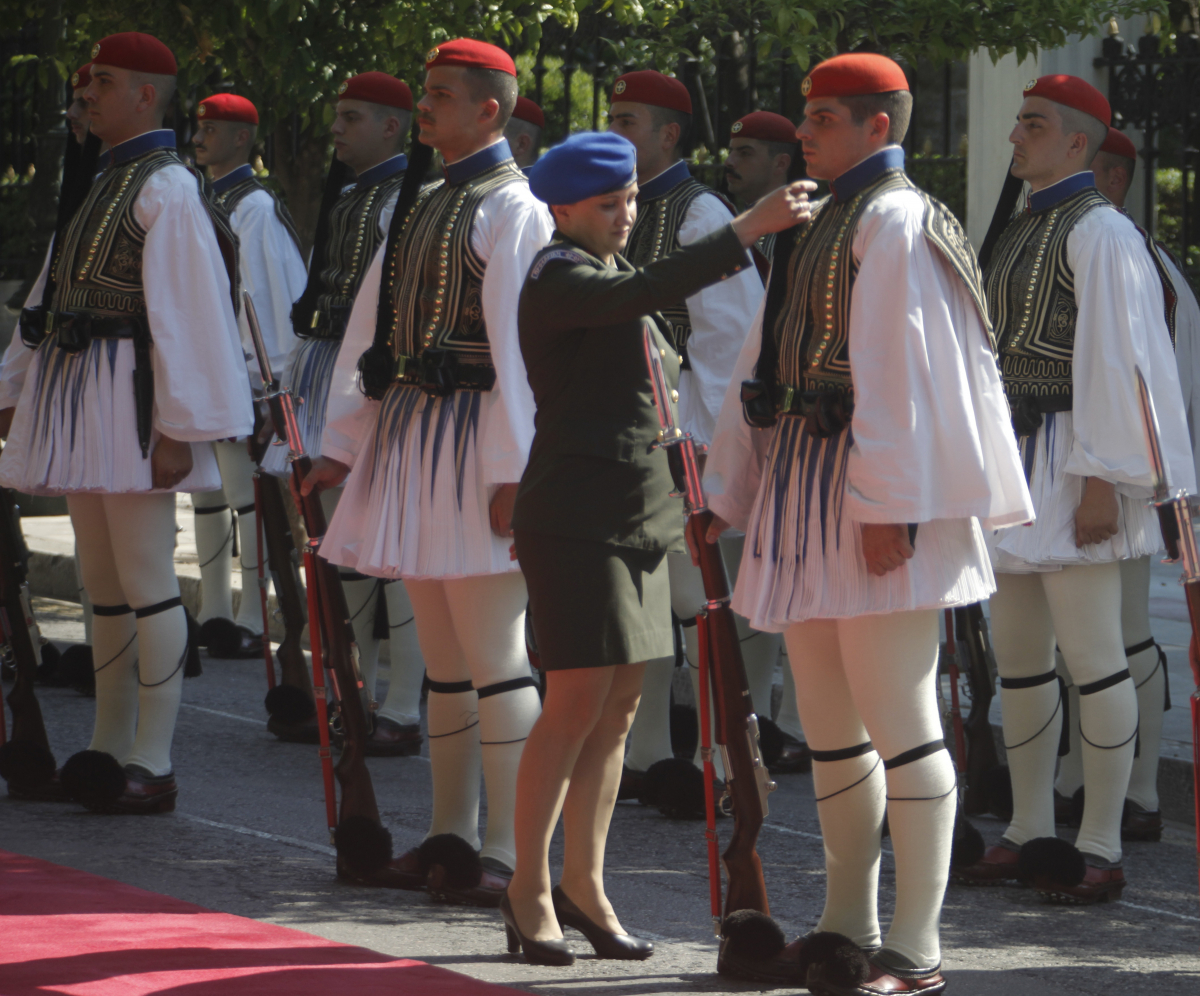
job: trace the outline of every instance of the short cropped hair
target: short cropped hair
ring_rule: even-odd
[[[495,99],[499,106],[497,121],[499,128],[504,128],[510,119],[516,104],[518,93],[518,82],[516,77],[504,71],[474,67],[465,67],[465,75],[469,96],[473,101],[482,102],[488,99]]]
[[[886,113],[890,119],[888,139],[891,144],[901,144],[907,132],[911,118],[913,100],[911,92],[905,89],[876,94],[837,97],[837,100],[849,109],[853,123],[860,126],[869,118],[881,113]]]
[[[156,110],[164,115],[169,111],[177,86],[177,77],[173,75],[156,74],[131,71],[130,75],[131,83],[135,89],[148,84],[153,85],[156,91]]]
[[[680,128],[680,133],[675,149],[676,153],[682,156],[688,148],[692,123],[692,115],[679,111],[654,105],[648,105],[650,111],[652,124],[656,131],[669,124],[678,124]]]
[[[773,160],[780,155],[787,155],[793,158],[795,157],[795,142],[766,142],[768,157]]]
[[[1083,133],[1088,141],[1084,164],[1089,166],[1108,136],[1108,126],[1089,114],[1053,101],[1061,116],[1064,135]]]

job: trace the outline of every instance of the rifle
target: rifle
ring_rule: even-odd
[[[1141,370],[1134,366],[1145,439],[1152,470],[1154,493],[1152,503],[1157,512],[1169,563],[1180,562],[1183,570],[1180,582],[1184,587],[1192,633],[1189,649],[1189,658],[1195,686],[1190,698],[1194,760],[1193,769],[1197,855],[1200,860],[1200,657],[1197,645],[1200,640],[1200,551],[1197,546],[1192,509],[1192,498],[1180,489],[1171,489],[1161,448],[1157,419],[1152,399]]]
[[[967,740],[965,767],[966,788],[962,799],[964,812],[970,816],[990,812],[992,805],[990,786],[995,777],[993,773],[1000,767],[989,715],[990,707],[995,691],[993,656],[981,603],[953,609],[959,659],[965,660],[967,677],[971,695],[971,706],[963,727]]]
[[[0,748],[0,773],[8,783],[10,794],[35,798],[53,780],[56,764],[50,749],[44,722],[34,687],[41,656],[41,638],[31,608],[27,575],[28,552],[19,523],[19,512],[10,490],[0,488],[0,627],[4,639],[3,662],[15,670],[15,683],[7,698],[12,720],[11,733]],[[0,709],[0,725],[4,717]]]
[[[730,600],[730,586],[719,547],[705,540],[713,513],[707,508],[699,474],[696,446],[690,434],[675,426],[659,349],[648,325],[643,328],[644,350],[661,429],[655,446],[665,450],[678,493],[684,496],[688,532],[693,550],[697,551],[707,601],[698,619],[700,637],[702,733],[707,739],[707,696],[710,690],[703,677],[710,678],[715,716],[715,736],[726,771],[726,795],[731,804],[734,828],[722,859],[729,882],[722,918],[719,879],[711,879],[714,931],[720,936],[722,921],[738,910],[753,910],[769,916],[769,906],[756,841],[768,810],[767,796],[776,787],[762,761],[757,717],[753,708]],[[705,759],[710,876],[715,876],[717,840],[711,798],[711,747]]]
[[[326,807],[332,841],[338,849],[338,873],[362,881],[384,868],[391,859],[391,837],[381,823],[370,774],[366,766],[364,748],[371,731],[371,716],[359,668],[358,651],[345,598],[335,566],[316,556],[327,525],[318,493],[302,496],[300,486],[312,467],[297,424],[291,394],[273,375],[251,296],[244,292],[245,310],[263,381],[263,397],[267,401],[276,435],[287,442],[292,470],[291,492],[309,538],[303,547],[310,613],[310,643],[313,654],[315,685],[321,686],[320,669],[324,668],[337,709],[344,740],[341,755],[334,770],[342,791],[336,818],[325,695],[316,696],[320,748],[326,792]]]

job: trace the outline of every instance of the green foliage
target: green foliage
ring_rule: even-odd
[[[1197,272],[1200,268],[1200,244],[1200,233],[1193,219],[1189,232],[1191,245],[1183,246],[1183,231],[1184,198],[1182,169],[1176,168],[1158,168],[1156,174],[1158,199],[1156,206],[1156,235],[1185,266],[1185,271],[1195,286]],[[1189,206],[1196,218],[1195,198],[1196,194],[1195,174],[1191,175],[1192,188],[1189,192]]]
[[[906,171],[915,184],[946,205],[962,224],[966,224],[967,160],[961,157],[945,157],[937,155],[914,155],[906,160]]]
[[[34,235],[32,220],[28,210],[29,202],[29,184],[20,182],[6,183],[0,182],[0,280],[22,279],[25,263],[33,249]]]
[[[546,56],[543,61],[545,71],[542,82],[541,105],[546,118],[542,141],[555,140],[561,135],[592,129],[593,93],[593,75],[584,69],[576,69],[571,77],[570,122],[564,122],[565,103],[564,99],[565,87],[564,60],[557,56]],[[533,51],[516,56],[520,92],[533,98],[537,90],[534,68],[536,60]],[[604,116],[607,109],[607,93],[601,93],[598,127],[602,130],[605,126]]]

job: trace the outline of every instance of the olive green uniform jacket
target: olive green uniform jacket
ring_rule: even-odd
[[[518,316],[520,346],[537,407],[533,444],[516,500],[513,529],[593,541],[651,552],[682,551],[682,504],[670,495],[674,488],[665,453],[653,446],[660,428],[645,357],[642,329],[647,322],[652,327],[671,389],[678,381],[679,359],[665,334],[666,324],[655,312],[753,264],[730,225],[640,270],[618,255],[611,267],[558,232],[533,261],[521,293]]]

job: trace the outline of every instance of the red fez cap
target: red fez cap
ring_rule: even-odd
[[[1106,152],[1135,161],[1138,157],[1136,148],[1130,138],[1120,131],[1110,126],[1108,132],[1108,136],[1100,148],[1099,152]]]
[[[1108,101],[1098,89],[1078,77],[1062,74],[1055,74],[1040,77],[1027,83],[1024,89],[1024,97],[1038,96],[1085,113],[1101,121],[1106,127],[1111,125],[1111,110]]]
[[[817,65],[802,82],[801,91],[806,98],[857,96],[910,90],[902,68],[889,57],[873,53],[848,53],[833,57]]]
[[[91,62],[79,67],[72,76],[70,81],[72,90],[89,87],[91,80]]]
[[[338,89],[338,99],[347,99],[360,100],[408,111],[412,111],[413,105],[411,90],[406,83],[388,74],[376,70],[351,77],[342,83]]]
[[[176,59],[169,48],[155,37],[139,32],[124,32],[105,37],[95,44],[92,50],[92,62],[139,72],[160,75],[176,75],[178,70]]]
[[[206,120],[226,121],[258,125],[259,119],[255,105],[249,99],[230,93],[221,93],[209,97],[201,101],[197,110],[197,117]]]
[[[544,127],[544,115],[542,109],[533,101],[523,96],[518,96],[512,116],[513,119],[524,121],[540,128]]]
[[[478,40],[462,38],[442,43],[430,49],[426,54],[426,70],[438,66],[459,66],[474,68],[496,70],[517,76],[515,64],[511,56],[498,47]]]
[[[734,122],[731,128],[731,137],[755,139],[776,143],[796,143],[796,126],[784,116],[766,111],[755,111]]]
[[[624,101],[641,103],[665,108],[688,114],[692,114],[692,101],[686,85],[678,79],[666,76],[654,70],[640,70],[621,75],[614,83],[611,102]]]

